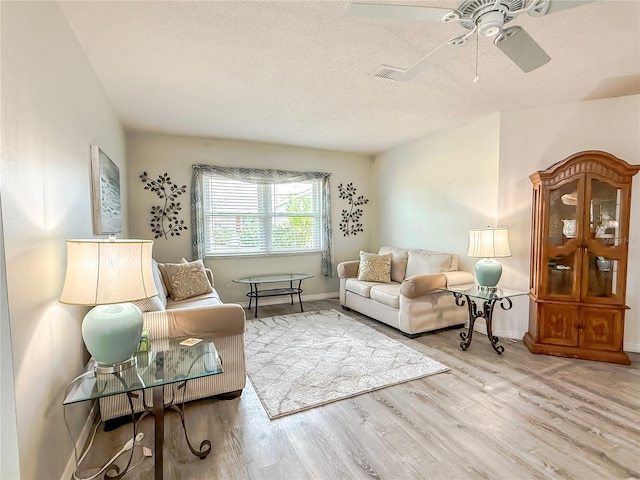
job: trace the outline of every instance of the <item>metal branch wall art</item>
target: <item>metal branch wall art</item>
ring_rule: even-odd
[[[146,184],[144,189],[156,193],[160,199],[165,201],[163,205],[152,206],[151,211],[151,219],[150,226],[155,239],[163,237],[167,239],[171,236],[179,236],[182,230],[188,230],[183,220],[179,220],[178,215],[181,209],[180,202],[176,202],[177,197],[186,192],[186,184],[180,187],[172,182],[167,172],[157,177],[157,180],[153,180],[148,175],[146,171],[140,177],[141,181]]]
[[[349,206],[349,210],[343,209],[342,212],[342,220],[339,225],[344,236],[355,235],[359,232],[363,232],[363,226],[360,221],[363,211],[360,206],[367,204],[369,200],[364,198],[362,195],[356,197],[356,189],[352,183],[348,183],[345,188],[341,183],[338,187],[339,198],[348,200]]]

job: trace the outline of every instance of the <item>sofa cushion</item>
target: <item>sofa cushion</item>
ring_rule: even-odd
[[[359,267],[358,280],[373,282],[390,282],[391,262],[392,257],[391,253],[381,255],[360,251],[360,262]]]
[[[451,271],[453,259],[453,255],[448,253],[435,252],[424,250],[409,250],[408,255],[408,259],[406,273],[405,277],[408,277],[419,274],[426,274],[439,273]]]
[[[174,264],[164,264],[165,279],[167,286],[170,290],[172,299],[177,302],[196,296],[213,292],[213,288],[208,280],[202,260],[197,260],[193,262]]]
[[[349,291],[366,298],[370,298],[370,291],[372,287],[379,284],[372,282],[361,281],[354,278],[350,278],[346,280],[345,289],[347,291]]]
[[[391,270],[390,275],[391,281],[397,282],[401,282],[404,280],[406,272],[408,257],[408,251],[405,249],[387,246],[384,246],[379,249],[379,254],[386,254],[391,253],[392,257],[391,262]]]
[[[370,298],[382,304],[395,308],[399,308],[400,283],[390,283],[388,284],[379,284],[372,287],[370,291]]]
[[[207,306],[218,305],[222,304],[217,292],[213,288],[211,293],[191,297],[185,300],[180,301],[176,301],[169,299],[167,303],[167,310],[174,310],[187,308]]]

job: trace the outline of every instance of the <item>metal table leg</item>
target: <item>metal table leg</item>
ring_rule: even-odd
[[[498,345],[499,338],[493,335],[492,328],[492,318],[495,305],[497,299],[488,300],[484,300],[481,310],[473,299],[467,295],[460,293],[453,293],[456,305],[461,306],[467,305],[469,320],[469,324],[467,332],[461,332],[459,337],[463,340],[460,344],[460,348],[465,352],[469,347],[473,337],[474,325],[477,318],[484,318],[486,322],[488,336],[492,347],[497,354],[502,354],[505,347]],[[503,298],[498,302],[503,310],[509,310],[512,306],[512,301],[508,298]]]
[[[294,303],[294,298],[293,285],[293,281],[294,280],[290,281],[290,285],[291,295],[290,293],[291,303],[289,304],[293,305]]]
[[[154,480],[163,480],[163,452],[164,430],[164,386],[157,386],[152,389],[153,408],[155,439],[155,473]]]
[[[303,311],[303,306],[301,298],[302,289],[301,288],[301,284],[302,280],[299,280],[298,289],[298,295],[301,311],[302,313]]]
[[[254,315],[257,319],[258,315],[258,301],[259,297],[258,290],[258,285],[257,283],[255,284],[251,284],[254,285],[255,299],[255,315]]]

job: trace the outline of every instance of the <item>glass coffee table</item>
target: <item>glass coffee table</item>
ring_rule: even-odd
[[[314,277],[313,275],[303,274],[274,274],[272,275],[263,275],[246,277],[234,280],[233,281],[237,283],[246,284],[250,285],[250,292],[246,293],[249,298],[249,309],[251,309],[252,302],[255,298],[255,317],[258,317],[258,299],[261,298],[275,296],[291,296],[291,306],[294,302],[294,295],[298,296],[301,312],[303,311],[301,296],[302,291],[301,284],[303,280]],[[278,283],[289,283],[289,287],[279,288],[270,288],[259,290],[258,286],[265,284],[275,284]],[[298,282],[296,287],[294,282]]]
[[[493,290],[482,289],[476,284],[466,284],[451,287],[441,288],[440,290],[449,292],[454,295],[456,305],[461,306],[467,305],[469,320],[468,331],[460,333],[461,340],[460,347],[464,352],[468,349],[472,341],[474,325],[477,318],[485,318],[487,327],[487,334],[492,347],[499,355],[505,351],[503,346],[498,345],[499,337],[493,336],[492,329],[492,318],[495,305],[497,302],[503,310],[509,310],[513,306],[511,298],[518,296],[527,295],[528,292],[510,289],[500,288]]]
[[[67,406],[71,404],[119,394],[126,394],[130,405],[133,428],[132,440],[138,435],[138,424],[147,414],[154,415],[155,445],[155,480],[163,479],[164,411],[171,408],[179,413],[188,446],[192,453],[203,460],[211,451],[211,443],[208,439],[201,442],[198,450],[193,447],[187,433],[184,414],[184,398],[187,381],[197,378],[223,373],[222,363],[212,339],[203,338],[198,344],[190,346],[179,344],[187,338],[167,338],[151,340],[150,351],[136,352],[136,366],[115,373],[97,374],[93,372],[94,360],[90,360],[86,367],[86,371],[69,385],[63,405]],[[182,390],[182,402],[174,402],[174,395],[167,405],[164,400],[164,386],[177,384],[177,390]],[[105,472],[104,478],[121,478],[130,467],[134,449],[132,448],[128,463],[121,473],[118,466],[113,465]],[[140,397],[140,391],[145,412],[136,421],[132,398]],[[151,392],[152,404],[148,403],[147,393]]]

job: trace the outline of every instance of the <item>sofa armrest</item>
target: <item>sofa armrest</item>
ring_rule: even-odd
[[[437,290],[446,286],[446,277],[441,273],[437,273],[435,274],[418,274],[405,278],[400,287],[400,294],[405,297],[410,298],[417,298],[432,293]]]
[[[339,278],[350,278],[358,276],[359,263],[358,259],[353,261],[346,261],[342,262],[337,265],[337,272]]]
[[[168,325],[169,337],[196,336],[211,336],[215,337],[242,334],[245,330],[245,314],[244,310],[240,305],[234,304],[219,304],[221,305],[206,306],[172,310],[166,310]]]
[[[475,279],[474,275],[470,272],[462,271],[453,271],[451,272],[444,272],[443,274],[446,278],[446,286],[449,287],[458,285],[471,284],[475,283]]]
[[[214,277],[213,273],[211,269],[205,267],[205,272],[208,279],[212,287],[214,286]]]

